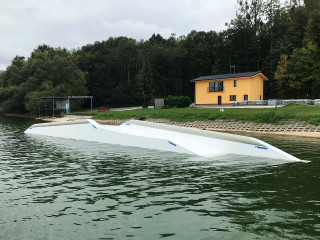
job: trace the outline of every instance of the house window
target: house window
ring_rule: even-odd
[[[248,99],[248,95],[244,95],[244,101],[247,101]]]
[[[236,101],[236,95],[230,95],[230,101]]]
[[[219,92],[223,91],[223,81],[218,81],[220,82],[209,82],[209,92]]]
[[[234,87],[237,87],[237,80],[234,80]]]

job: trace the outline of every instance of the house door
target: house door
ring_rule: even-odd
[[[244,95],[244,101],[248,101],[248,95]]]
[[[221,105],[221,96],[218,96],[218,105]]]

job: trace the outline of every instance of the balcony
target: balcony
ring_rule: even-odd
[[[223,92],[224,90],[224,88],[222,87],[216,89],[212,87],[207,87],[207,92]]]
[[[223,85],[223,81],[219,81],[217,82],[209,82],[209,87],[207,88],[207,92],[223,92],[224,90]]]

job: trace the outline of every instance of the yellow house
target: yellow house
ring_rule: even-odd
[[[259,71],[257,72],[252,72],[229,74],[219,75],[203,76],[190,81],[195,82],[195,105],[208,104],[213,104],[217,105],[226,104],[231,104],[232,102],[236,102],[249,100],[263,100],[263,81],[268,79]]]

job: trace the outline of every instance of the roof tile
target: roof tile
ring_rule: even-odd
[[[234,78],[247,77],[251,77],[256,75],[262,72],[258,71],[255,71],[257,72],[249,72],[241,73],[227,74],[217,75],[203,76],[196,78],[190,81],[212,80],[221,79]]]

